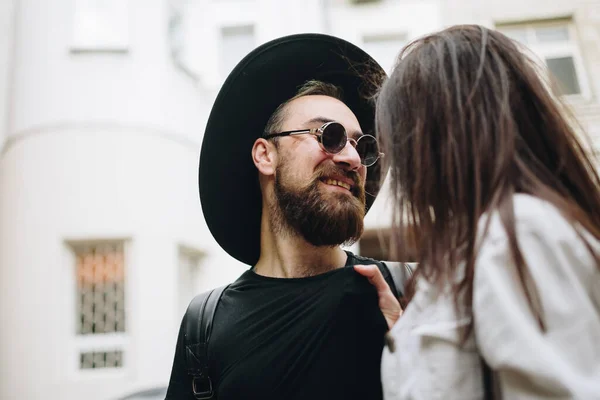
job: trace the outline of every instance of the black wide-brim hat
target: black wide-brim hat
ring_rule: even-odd
[[[295,95],[300,86],[309,80],[317,80],[337,85],[343,89],[343,101],[355,114],[364,133],[374,134],[374,96],[386,73],[366,52],[347,41],[327,35],[310,33],[286,36],[261,45],[246,56],[233,70],[225,81],[216,99],[208,120],[202,144],[199,165],[199,190],[203,213],[209,229],[220,246],[234,258],[251,266],[258,261],[260,253],[260,230],[262,203],[257,170],[252,160],[251,151],[254,143],[263,133],[268,120],[278,106]],[[370,208],[379,190],[381,175],[380,162],[368,168],[366,187],[366,212]]]

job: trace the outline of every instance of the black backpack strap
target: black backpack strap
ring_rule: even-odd
[[[208,350],[209,340],[211,335],[212,325],[218,303],[227,286],[222,286],[196,296],[191,302],[186,311],[184,333],[187,371],[192,377],[191,383],[193,393],[196,399],[201,400],[213,399],[214,393],[212,381],[209,375],[208,361]]]
[[[381,262],[386,266],[390,273],[395,284],[398,293],[400,297],[403,297],[405,293],[405,287],[406,283],[410,278],[413,274],[415,266],[414,264],[405,263],[388,261]]]

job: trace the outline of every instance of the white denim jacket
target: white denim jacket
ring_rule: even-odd
[[[543,334],[531,312],[518,280],[509,251],[506,234],[497,215],[493,216],[476,262],[473,299],[474,331],[463,349],[459,347],[460,333],[470,322],[470,318],[457,319],[452,300],[447,292],[441,294],[423,280],[419,281],[413,300],[390,332],[395,350],[384,349],[382,364],[382,380],[385,400],[413,399],[418,400],[483,399],[482,357],[492,369],[503,399],[600,399],[600,272],[589,252],[572,227],[553,206],[528,195],[516,195],[514,199],[518,241],[542,304],[547,331]],[[600,244],[591,238],[591,244],[598,250]]]

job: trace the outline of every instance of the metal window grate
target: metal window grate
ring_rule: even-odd
[[[123,242],[86,245],[76,249],[77,303],[77,312],[78,318],[77,331],[78,335],[84,335],[125,332],[125,276],[124,265]]]
[[[80,353],[80,361],[79,365],[80,369],[89,369],[112,368],[118,368],[122,367],[123,363],[123,352],[119,350],[117,351],[95,352],[86,352]]]

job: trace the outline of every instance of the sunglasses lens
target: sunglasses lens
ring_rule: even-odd
[[[323,131],[321,139],[323,148],[329,153],[336,154],[340,152],[345,146],[347,142],[347,138],[345,129],[341,124],[333,122],[326,126]]]
[[[378,143],[375,137],[368,135],[363,135],[358,139],[356,147],[357,152],[361,159],[362,164],[368,166],[372,165],[378,160],[379,156],[379,150]]]

